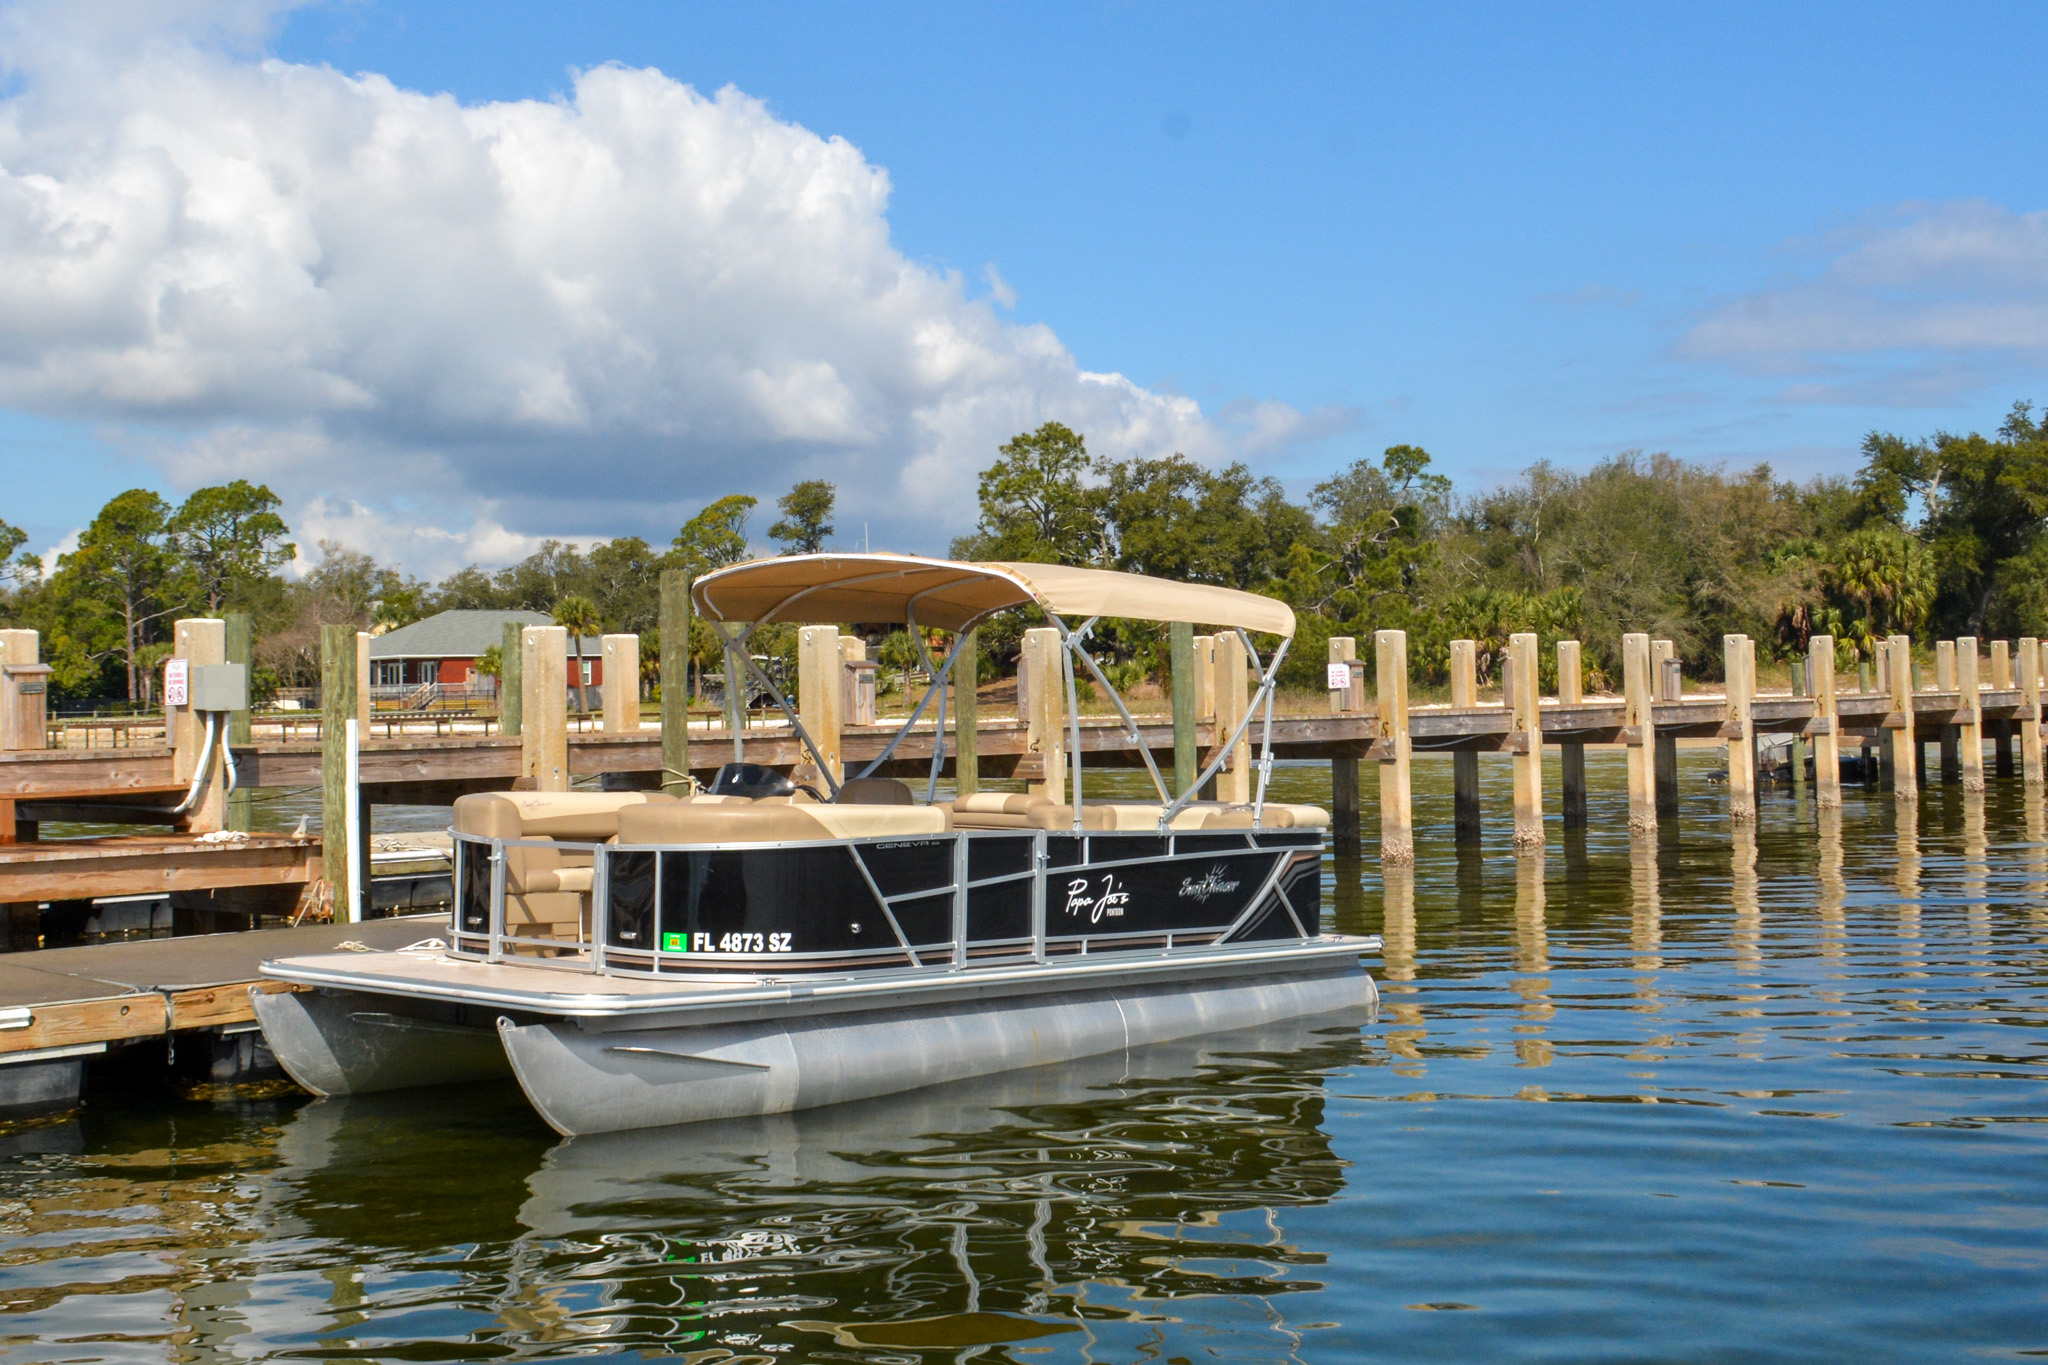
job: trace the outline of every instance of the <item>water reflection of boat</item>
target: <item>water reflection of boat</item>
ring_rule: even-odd
[[[935,754],[922,805],[903,782],[872,775],[897,746],[845,781],[768,678],[813,762],[792,778],[734,761],[707,794],[524,792],[464,797],[455,810],[457,904],[446,949],[289,959],[264,972],[321,991],[256,996],[255,1008],[272,1050],[292,1077],[322,1095],[439,1085],[511,1071],[544,1118],[561,1133],[592,1133],[798,1110],[1359,1006],[1376,998],[1358,959],[1378,941],[1322,931],[1320,881],[1326,810],[1267,801],[1273,693],[1295,622],[1286,604],[1248,593],[1061,566],[963,563],[887,555],[812,555],[739,565],[698,579],[693,596],[709,621],[749,623],[727,640],[729,667],[745,666],[748,636],[768,622],[882,622],[967,635],[980,620],[1015,607],[1042,610],[1056,632],[1069,728],[1047,757],[1049,794],[980,793],[936,804],[950,666],[927,660],[938,683],[897,735],[900,742],[937,697]],[[1101,616],[1221,625],[1236,633],[1260,676],[1259,691],[1199,777],[1175,794],[1085,642]],[[1158,789],[1158,803],[1086,801],[1075,675],[1084,666],[1116,705]],[[1257,793],[1241,806],[1195,800],[1264,711]],[[1269,662],[1259,660],[1252,632],[1279,639]]]

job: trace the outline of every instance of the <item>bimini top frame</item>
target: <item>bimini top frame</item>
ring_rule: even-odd
[[[952,665],[967,631],[995,612],[1028,605],[1040,608],[1062,638],[1076,830],[1081,829],[1083,797],[1076,663],[1083,665],[1109,697],[1133,738],[1164,804],[1162,830],[1219,770],[1257,715],[1263,718],[1259,775],[1253,807],[1254,827],[1258,827],[1270,776],[1272,708],[1279,667],[1295,631],[1294,615],[1285,602],[1238,590],[1072,566],[1010,562],[975,563],[890,554],[817,554],[779,557],[730,566],[696,580],[692,595],[698,609],[721,635],[730,679],[735,665],[746,668],[780,706],[835,795],[839,786],[788,698],[746,652],[751,632],[770,622],[905,625],[935,682],[885,750],[858,775],[868,776],[890,758],[936,697],[938,706],[932,769],[925,798],[932,800],[945,753],[944,731]],[[1171,793],[1124,702],[1084,647],[1089,633],[1102,616],[1230,627],[1239,634],[1258,673],[1259,686],[1237,727],[1186,792]],[[923,627],[953,631],[957,640],[943,662],[933,662],[922,637]],[[1270,659],[1262,662],[1250,635],[1254,631],[1281,637]],[[743,740],[735,727],[734,755],[740,759]],[[1082,625],[1070,629],[1068,617],[1086,617]]]

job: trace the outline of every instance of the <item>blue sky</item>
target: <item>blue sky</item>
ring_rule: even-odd
[[[1244,458],[1295,488],[1397,441],[1424,445],[1466,489],[1506,477],[1539,458],[1575,466],[1632,447],[1810,474],[1851,470],[1864,432],[1990,428],[2016,399],[2048,398],[2048,229],[2042,218],[2039,8],[1890,6],[758,6],[367,2],[313,6],[277,17],[266,50],[284,62],[381,76],[401,90],[451,94],[464,105],[578,99],[573,71],[652,67],[706,95],[734,85],[783,123],[847,143],[887,177],[886,229],[895,252],[945,277],[1005,325],[1047,327],[1083,372],[1117,372],[1151,395],[1193,399],[1201,414],[1127,440],[1201,444],[1204,459]],[[391,488],[379,451],[428,451],[483,438],[426,420],[367,433],[237,396],[187,405],[15,386],[0,457],[19,474],[62,465],[0,514],[54,539],[131,478],[175,491],[239,465],[214,458],[222,431],[321,429],[326,454],[281,476],[293,498],[343,529],[406,518],[424,530],[387,550],[431,567],[433,526],[450,527],[455,558],[514,552],[535,534],[653,533],[732,485],[772,497],[793,475],[834,469],[843,436],[755,462],[744,439],[653,498],[551,499],[540,459],[528,496],[472,506],[490,490],[460,470],[379,502],[345,477],[358,448],[373,483]],[[967,482],[888,523],[895,542],[938,550],[968,515]],[[907,437],[879,428],[848,476],[873,480]],[[1020,411],[1060,407],[1060,389],[1040,383]],[[970,461],[979,434],[932,457]],[[354,497],[374,514],[352,522],[335,509]],[[810,329],[795,315],[775,347]]]

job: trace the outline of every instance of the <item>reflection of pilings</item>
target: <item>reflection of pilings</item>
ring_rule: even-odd
[[[1821,926],[1820,951],[1824,958],[1836,962],[1843,957],[1846,946],[1844,905],[1846,900],[1841,810],[1837,807],[1822,807],[1818,820],[1818,891],[1817,908]]]
[[[1734,918],[1731,928],[1731,944],[1737,964],[1745,971],[1759,970],[1762,964],[1760,950],[1761,920],[1755,825],[1738,821],[1731,829],[1731,900]]]
[[[1515,944],[1511,963],[1516,971],[1531,974],[1514,979],[1509,985],[1524,1002],[1518,1012],[1520,1020],[1513,1028],[1518,1065],[1528,1067],[1549,1066],[1555,1048],[1544,1036],[1555,1010],[1548,998],[1549,979],[1541,974],[1549,970],[1545,913],[1545,860],[1540,848],[1518,853],[1516,860]]]
[[[1388,1025],[1384,1034],[1395,1074],[1418,1078],[1426,1071],[1420,1047],[1428,1033],[1415,984],[1415,923],[1413,869],[1407,865],[1383,865],[1382,975],[1381,998]]]
[[[1966,790],[1963,799],[1963,868],[1962,887],[1966,900],[1966,917],[1970,930],[1971,942],[1981,948],[1988,943],[1989,919],[1988,894],[1988,846],[1985,822],[1984,797],[1980,790]]]
[[[1635,955],[1632,966],[1639,971],[1655,971],[1661,969],[1661,920],[1660,871],[1653,841],[1639,833],[1631,842],[1630,878],[1632,894],[1631,947]]]
[[[2037,928],[2048,927],[2048,814],[2037,801],[2027,800],[2022,803],[2028,846],[2027,867],[2028,877],[2024,899],[2029,909],[2029,916]]]

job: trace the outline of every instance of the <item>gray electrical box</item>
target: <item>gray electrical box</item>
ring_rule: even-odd
[[[213,665],[197,665],[190,669],[189,707],[198,712],[229,712],[246,710],[248,706],[247,666],[237,663]]]

